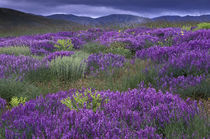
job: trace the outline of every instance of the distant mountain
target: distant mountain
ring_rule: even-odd
[[[103,25],[110,24],[129,24],[142,23],[147,21],[150,19],[146,18],[137,16],[122,14],[111,14],[113,15],[104,16],[96,19],[94,19],[98,22]]]
[[[157,17],[152,19],[152,21],[161,21],[176,22],[191,22],[189,21],[196,22],[210,22],[210,15],[193,16],[188,16],[190,15],[186,16],[182,16],[184,17],[178,16],[163,16]]]
[[[71,26],[71,28],[77,27],[81,27],[81,25],[98,25],[102,26],[117,25],[122,25],[139,24],[143,23],[161,21],[174,22],[178,22],[182,21],[187,22],[191,21],[200,22],[210,22],[210,15],[194,16],[183,16],[185,17],[177,16],[162,16],[154,18],[151,19],[132,15],[122,14],[112,14],[110,15],[97,18],[94,18],[82,16],[78,16],[70,14],[64,15],[66,14],[58,14],[47,16],[41,16],[28,13],[26,13],[15,10],[4,8],[0,8],[0,30],[3,29],[5,30],[9,27],[17,27],[15,26],[28,27],[46,26],[48,27],[55,26],[59,26],[63,27],[67,25],[67,26]]]
[[[95,24],[95,22],[93,18],[89,17],[80,16],[76,16],[71,14],[65,15],[67,14],[56,14],[52,15],[46,17],[50,19],[64,20],[68,21],[72,21],[76,23],[83,24],[81,25],[89,24],[87,25],[91,24]]]
[[[64,21],[58,20],[49,19],[45,17],[32,14],[28,13],[26,13],[15,10],[4,8],[0,8],[0,27],[4,28],[7,27],[24,26],[42,26],[57,25],[61,25],[68,24],[75,25],[77,24],[69,21],[62,20]]]
[[[97,18],[93,18],[81,16],[76,16],[71,14],[67,15],[63,14],[57,14],[53,15],[47,16],[48,18],[53,19],[60,19],[64,20],[71,21],[81,24],[94,25],[106,25],[127,24],[140,23],[145,22],[150,19],[146,18],[137,16],[122,14],[114,14]]]

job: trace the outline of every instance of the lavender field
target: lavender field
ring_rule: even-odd
[[[14,139],[40,139],[44,138],[55,139],[105,138],[109,139],[132,138],[147,138],[151,139],[162,138],[210,138],[209,109],[208,105],[210,96],[210,29],[159,28],[134,28],[117,30],[109,29],[91,28],[93,29],[84,30],[73,32],[66,32],[50,33],[30,36],[8,37],[0,38],[0,138]]]

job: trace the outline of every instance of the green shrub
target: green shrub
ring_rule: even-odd
[[[86,104],[86,108],[88,109],[92,109],[95,113],[96,111],[100,106],[102,101],[101,97],[100,99],[100,94],[96,94],[96,92],[92,92],[91,89],[86,89],[84,92],[84,94],[80,93],[77,90],[76,94],[74,94],[72,98],[68,97],[69,98],[63,99],[62,98],[61,103],[66,105],[66,106],[72,110],[76,110],[79,111],[79,109],[84,108],[84,104]],[[106,100],[106,104],[108,101],[109,100]]]
[[[106,51],[107,47],[96,42],[91,42],[89,43],[88,43],[84,45],[82,50],[85,52],[92,54],[102,52],[102,53]]]
[[[57,48],[58,51],[71,51],[75,48],[72,47],[74,47],[71,40],[66,40],[62,39],[64,40],[57,40],[57,44],[53,45]]]
[[[80,52],[70,57],[59,57],[54,60],[51,61],[50,66],[50,71],[51,71],[53,76],[62,80],[66,80],[75,81],[83,77],[86,67],[86,63],[83,61],[89,56],[85,53],[82,53]]]
[[[200,23],[199,25],[198,23],[196,30],[203,29],[210,29],[210,23]]]
[[[108,49],[107,48],[106,53],[110,53],[117,54],[124,56],[127,58],[131,58],[132,56],[132,54],[130,50],[128,49],[123,48],[119,47],[114,48],[116,47],[112,47]]]
[[[29,100],[35,98],[41,94],[41,90],[36,87],[28,83],[24,82],[17,81],[13,80],[4,79],[0,79],[0,97],[8,101],[9,103],[11,99],[11,98],[15,96],[18,97],[25,97],[29,99]]]
[[[191,26],[182,26],[182,30],[190,31],[191,30]]]
[[[32,53],[30,53],[30,49],[27,47],[3,47],[1,48],[0,49],[0,54],[10,54],[10,55],[14,54],[16,56],[23,55],[28,56]]]

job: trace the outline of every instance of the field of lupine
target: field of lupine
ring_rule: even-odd
[[[78,138],[161,138],[209,138],[210,127],[207,109],[205,103],[210,96],[210,30],[206,29],[202,29],[194,31],[188,31],[178,28],[141,28],[121,30],[105,30],[97,28],[82,31],[51,33],[40,35],[0,38],[0,138],[14,139],[45,138],[59,139]]]

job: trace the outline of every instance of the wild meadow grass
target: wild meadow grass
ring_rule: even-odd
[[[16,46],[18,47],[0,47],[0,54],[8,54],[17,56],[22,55],[28,56],[31,55],[29,47],[20,47]]]

